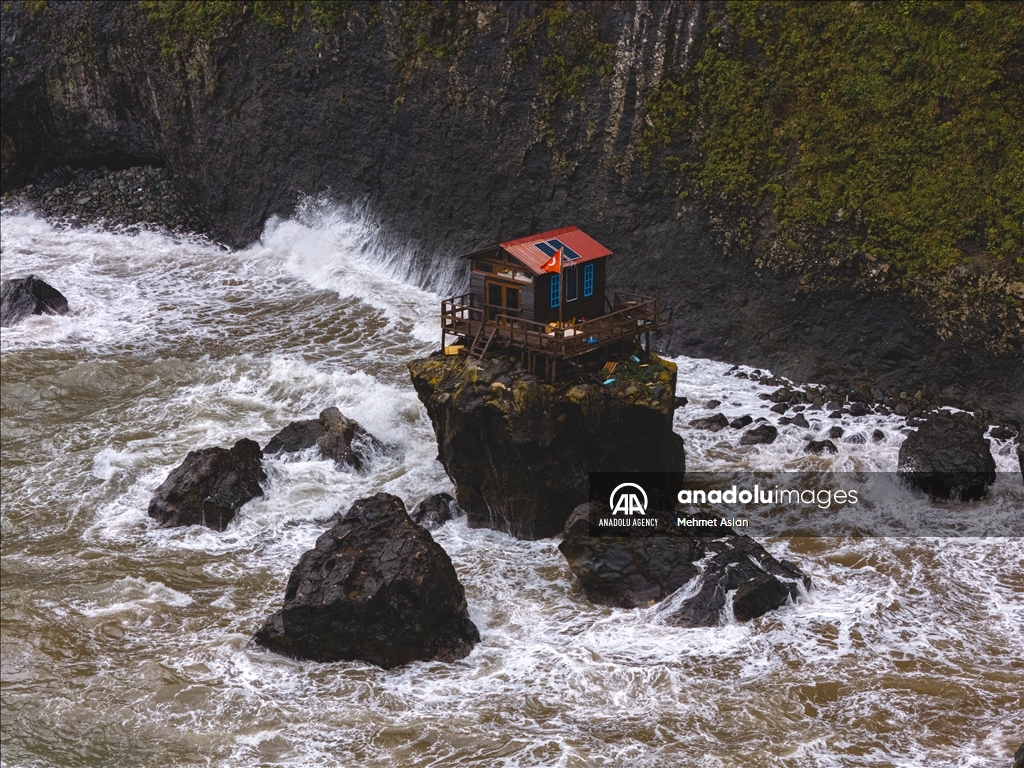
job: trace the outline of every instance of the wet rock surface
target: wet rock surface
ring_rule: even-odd
[[[411,519],[418,524],[429,530],[434,530],[461,513],[455,500],[449,493],[438,493],[427,497],[419,502],[409,514]]]
[[[729,593],[733,592],[733,614],[738,621],[751,620],[798,597],[801,588],[810,589],[811,580],[792,563],[775,559],[759,544],[748,536],[731,532],[705,535],[684,533],[674,526],[664,526],[627,536],[604,535],[591,536],[590,515],[607,514],[607,507],[595,501],[576,507],[567,523],[559,548],[589,599],[596,604],[625,608],[647,607],[667,598],[666,609],[670,624],[686,627],[716,626],[720,624]],[[669,596],[686,587],[678,598]]]
[[[804,448],[805,452],[811,454],[820,456],[823,455],[834,455],[838,453],[838,448],[830,439],[825,440],[811,440],[807,442]]]
[[[934,497],[961,500],[979,499],[985,496],[989,485],[995,481],[995,463],[991,453],[989,441],[984,437],[985,427],[968,414],[939,411],[928,416],[915,431],[910,433],[900,447],[897,471],[906,481]]]
[[[333,460],[338,468],[350,467],[362,472],[374,455],[388,451],[388,447],[368,432],[357,422],[344,416],[337,407],[329,407],[321,412],[318,418],[291,422],[267,442],[264,452],[267,456],[295,453],[317,447],[321,456],[325,459]]]
[[[747,431],[740,437],[739,445],[769,444],[774,442],[778,435],[778,431],[775,426],[765,423]]]
[[[387,669],[418,660],[453,661],[467,656],[481,636],[469,617],[465,594],[449,557],[426,530],[410,519],[400,498],[380,493],[357,501],[333,527],[318,538],[315,548],[303,554],[290,576],[283,605],[254,636],[255,643],[279,654],[322,662],[363,660]]]
[[[22,278],[15,278],[4,280],[0,289],[0,327],[10,327],[33,315],[47,314],[54,315],[65,315],[70,311],[66,297],[43,280],[32,274]]]
[[[230,449],[215,447],[189,452],[183,462],[170,473],[165,481],[157,489],[148,506],[148,516],[158,521],[161,527],[175,527],[193,525],[203,525],[222,532],[236,515],[241,506],[254,498],[263,496],[262,485],[268,480],[261,464],[262,456],[258,443],[243,437]]]
[[[409,364],[413,384],[430,417],[439,446],[439,458],[456,488],[456,497],[471,526],[497,528],[520,538],[533,539],[559,535],[572,509],[588,499],[588,475],[596,471],[684,472],[685,466],[683,439],[672,430],[676,365],[652,356],[641,374],[629,375],[627,366],[621,364],[614,385],[585,384],[556,388],[531,375],[507,355],[479,361],[450,357],[430,357]]]
[[[722,413],[717,413],[712,416],[700,418],[690,421],[689,425],[693,428],[715,432],[719,431],[729,426],[730,422]]]

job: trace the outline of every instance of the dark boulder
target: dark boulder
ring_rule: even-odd
[[[848,444],[864,444],[867,442],[867,438],[865,434],[861,432],[856,432],[848,435],[843,441]]]
[[[1018,748],[1014,754],[1014,759],[1013,768],[1024,768],[1024,742]]]
[[[730,422],[729,426],[733,429],[740,429],[747,426],[753,422],[753,418],[749,415],[744,415]]]
[[[822,441],[810,440],[805,446],[805,452],[815,455],[831,454],[833,455],[838,453],[838,449],[832,441],[827,439]]]
[[[721,406],[721,401],[715,399],[711,399],[705,405],[706,410],[713,410]]]
[[[262,454],[256,442],[243,437],[230,449],[215,447],[189,452],[183,462],[172,471],[156,491],[148,506],[148,516],[158,521],[161,527],[176,527],[200,524],[222,532],[244,504],[254,498],[263,496],[262,484],[268,480],[261,464]]]
[[[852,402],[849,407],[849,412],[852,417],[860,417],[868,414],[870,411],[869,407],[865,404],[861,402]]]
[[[1022,479],[1024,479],[1024,444],[1018,442],[1016,449],[1020,468],[1022,475]]]
[[[844,435],[845,431],[842,426],[835,425],[828,430],[827,437],[833,439],[839,439]]]
[[[673,431],[676,365],[650,355],[645,369],[620,365],[612,385],[585,383],[556,388],[530,373],[507,354],[480,360],[438,356],[415,361],[409,366],[413,384],[431,420],[439,447],[439,458],[456,488],[456,498],[470,526],[494,528],[526,540],[560,535],[571,511],[589,498],[590,472],[685,472],[685,455],[682,437]]]
[[[707,430],[715,432],[729,426],[729,421],[722,413],[717,413],[712,416],[695,419],[689,422],[689,426],[696,429]]]
[[[558,546],[590,600],[596,604],[626,608],[645,607],[661,600],[691,580],[699,571],[695,564],[702,552],[695,538],[671,528],[629,537],[590,535],[590,516],[592,509],[596,515],[607,508],[596,502],[589,502],[576,508],[566,523],[563,540]]]
[[[413,521],[429,530],[434,530],[450,520],[460,511],[454,498],[448,493],[438,493],[427,497],[419,502],[409,514]]]
[[[563,540],[559,547],[589,599],[596,604],[627,608],[647,607],[662,600],[697,579],[692,595],[667,609],[667,620],[671,625],[687,627],[714,626],[720,624],[729,593],[734,591],[733,614],[738,621],[751,620],[798,597],[801,583],[808,590],[811,585],[810,579],[791,563],[777,560],[751,537],[717,529],[714,534],[690,534],[668,524],[628,536],[591,536],[589,515],[606,513],[607,508],[599,503],[591,502],[576,508],[567,523]]]
[[[741,437],[739,441],[740,445],[767,444],[774,442],[779,432],[775,426],[766,423],[745,432]]]
[[[1011,440],[1016,434],[1016,432],[1010,428],[1004,425],[998,425],[1000,426],[993,427],[990,432],[990,437],[1001,440]]]
[[[872,433],[871,437],[873,442],[879,442],[885,439],[886,435],[883,431],[879,429],[875,429]]]
[[[332,406],[322,411],[319,418],[292,422],[285,427],[268,442],[264,452],[267,456],[299,452],[317,446],[322,458],[333,460],[340,469],[348,466],[360,471],[365,469],[370,457],[375,453],[385,452],[386,447],[357,422],[344,416],[338,408]]]
[[[0,327],[11,327],[28,316],[41,314],[66,315],[69,311],[69,306],[66,298],[61,293],[41,279],[29,274],[27,277],[5,280],[0,287]]]
[[[908,482],[934,497],[967,500],[979,499],[985,496],[989,485],[995,481],[995,463],[991,453],[989,441],[984,437],[985,426],[977,422],[968,414],[940,411],[930,415],[914,432],[910,433],[900,447],[897,472]]]
[[[788,408],[789,407],[787,403],[779,403],[772,406],[770,409],[771,412],[779,414],[785,413]]]
[[[274,613],[254,637],[255,643],[280,654],[323,662],[362,660],[387,669],[418,660],[453,661],[467,656],[481,636],[469,617],[465,594],[449,557],[428,532],[410,519],[400,498],[380,493],[357,501],[301,558],[289,577],[283,608]]]

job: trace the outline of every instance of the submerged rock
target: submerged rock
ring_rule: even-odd
[[[729,423],[730,428],[735,429],[740,429],[747,426],[753,422],[753,418],[749,415],[745,415],[735,419]]]
[[[439,444],[439,458],[456,488],[456,497],[471,527],[492,527],[526,540],[559,535],[572,509],[588,499],[588,474],[599,471],[684,472],[685,458],[682,438],[672,431],[676,366],[652,355],[641,374],[617,376],[615,385],[579,384],[560,391],[527,372],[507,355],[483,360],[439,356],[416,361],[409,366],[414,386],[429,415]]]
[[[269,441],[263,452],[268,456],[302,451],[317,446],[323,458],[333,460],[340,469],[349,466],[361,472],[373,453],[386,451],[384,444],[368,432],[357,422],[344,416],[337,407],[329,407],[320,413],[319,418],[292,422],[285,427]]]
[[[315,548],[303,554],[289,578],[283,608],[274,613],[254,637],[256,643],[277,653],[317,661],[362,660],[387,669],[418,660],[454,661],[467,655],[481,636],[469,617],[465,594],[449,557],[425,529],[411,521],[400,498],[380,493],[356,501],[345,515],[317,540]]]
[[[32,315],[48,314],[55,315],[66,315],[70,311],[67,299],[57,290],[41,279],[33,275],[27,277],[5,280],[0,287],[0,327],[10,327]]]
[[[810,579],[791,563],[774,559],[760,544],[747,536],[717,529],[714,534],[689,534],[673,526],[642,530],[629,536],[591,535],[589,519],[592,513],[599,514],[608,508],[596,502],[588,502],[575,510],[567,522],[563,540],[559,547],[589,599],[596,604],[627,608],[647,607],[666,598],[685,586],[688,596],[668,610],[670,624],[687,627],[714,626],[720,623],[729,593],[733,591],[733,613],[738,622],[753,619],[796,598],[801,584],[808,590],[811,585]]]
[[[262,484],[268,480],[261,464],[262,454],[258,444],[243,437],[230,450],[217,447],[189,452],[183,462],[172,471],[156,491],[148,506],[148,516],[157,520],[162,527],[176,527],[200,524],[222,532],[244,504],[254,498],[263,496]]]
[[[995,463],[991,453],[989,441],[984,437],[985,426],[977,422],[968,414],[951,414],[945,411],[939,411],[920,424],[916,432],[911,432],[900,447],[897,472],[910,483],[934,497],[967,500],[979,499],[987,494],[988,486],[996,481]]]
[[[434,530],[453,518],[459,511],[454,497],[446,493],[438,493],[427,497],[419,502],[409,514],[413,521],[429,530]]]

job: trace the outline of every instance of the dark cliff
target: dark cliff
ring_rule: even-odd
[[[409,243],[425,265],[503,239],[563,224],[577,223],[620,255],[610,261],[610,285],[663,297],[674,311],[675,325],[659,339],[662,351],[758,364],[794,378],[898,393],[926,388],[939,397],[1016,420],[1022,415],[1024,264],[1011,222],[1019,205],[988,194],[1003,217],[978,218],[979,237],[962,237],[963,259],[933,264],[905,257],[927,238],[875,247],[870,221],[821,218],[830,185],[812,178],[789,188],[811,190],[806,201],[779,185],[813,160],[810,150],[778,153],[758,137],[789,126],[743,122],[743,112],[719,111],[710,86],[725,88],[734,69],[744,84],[762,70],[781,82],[772,67],[729,68],[740,61],[802,60],[763,41],[768,26],[744,37],[742,29],[779,16],[782,5],[746,22],[719,3],[334,3],[316,2],[12,3],[3,4],[2,161],[5,190],[62,166],[167,164],[215,237],[237,246],[255,239],[268,215],[289,215],[300,195],[328,193],[340,201],[366,201],[389,232]],[[1007,54],[983,88],[1011,119],[1018,107],[1020,61]],[[765,95],[764,115],[793,110],[812,83]],[[715,157],[782,157],[755,185],[750,164],[736,172]],[[999,18],[988,25],[1006,31],[989,47],[1013,51],[1020,27]],[[715,139],[735,126],[748,145],[733,148]],[[998,162],[1005,140],[990,130],[991,162]],[[918,28],[966,23],[951,17],[919,20]],[[956,94],[938,111],[956,125]],[[982,173],[983,178],[1012,178],[1013,153],[1006,173]],[[732,94],[757,106],[760,94]]]

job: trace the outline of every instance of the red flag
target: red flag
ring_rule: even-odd
[[[542,267],[542,272],[553,273],[561,273],[562,255],[562,250],[560,247]]]

